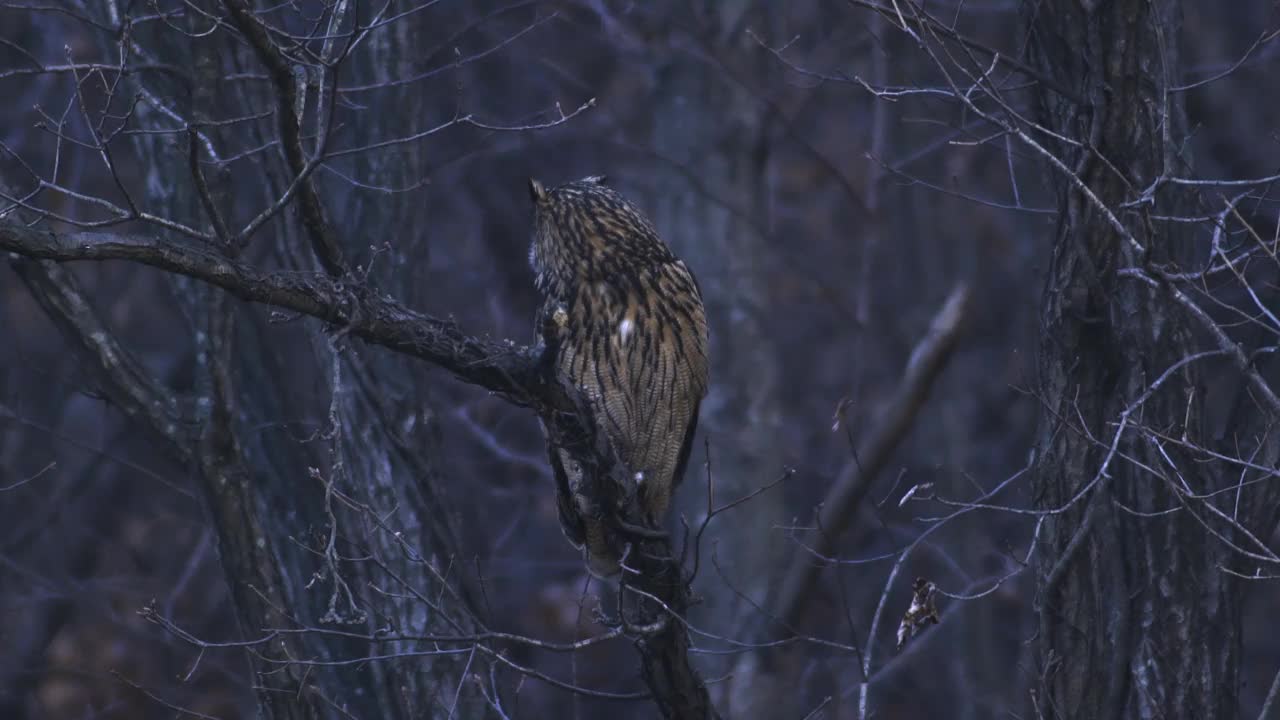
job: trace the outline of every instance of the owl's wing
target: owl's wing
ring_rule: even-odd
[[[672,478],[672,490],[678,487],[683,480],[695,437],[699,418],[700,399],[693,402],[691,415],[680,448]]]

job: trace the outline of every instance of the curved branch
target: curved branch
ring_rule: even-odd
[[[58,261],[89,261],[127,260],[197,279],[221,288],[240,299],[295,311],[324,321],[366,341],[436,364],[466,383],[479,385],[520,406],[546,407],[556,404],[551,390],[538,380],[531,350],[510,342],[497,342],[465,335],[456,323],[419,313],[363,285],[350,285],[319,274],[271,273],[223,256],[208,248],[180,239],[163,239],[144,234],[61,232],[29,228],[15,222],[0,220],[0,249],[28,257]]]

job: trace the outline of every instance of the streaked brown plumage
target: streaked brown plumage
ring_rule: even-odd
[[[636,485],[639,504],[649,525],[660,527],[673,490],[682,479],[695,432],[699,407],[708,387],[708,332],[700,291],[687,266],[673,255],[638,208],[593,176],[550,189],[531,179],[530,190],[534,205],[535,229],[530,259],[543,300],[538,323],[557,382],[578,393]],[[586,548],[590,569],[599,575],[616,573],[619,545],[610,538],[601,517],[605,511],[581,493],[581,466],[563,449],[552,446],[550,455],[560,493],[560,514],[565,533],[574,544]]]

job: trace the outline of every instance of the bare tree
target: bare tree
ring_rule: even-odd
[[[785,3],[476,2],[0,1],[0,90],[18,122],[0,124],[0,360],[0,710],[5,716],[390,717],[860,717],[1267,717],[1280,704],[1279,647],[1265,630],[1276,595],[1280,261],[1274,195],[1278,104],[1262,93],[1280,47],[1268,3],[1244,3],[1230,15],[1171,0]],[[622,471],[577,404],[536,369],[525,183],[603,173],[638,203],[700,279],[711,325],[713,375],[694,456],[666,532],[639,536],[620,583],[593,581],[561,536],[537,418],[605,484]]]
[[[938,87],[877,87],[855,80],[882,102],[920,93],[950,98],[980,126],[964,133],[1008,155],[1011,176],[1016,163],[1011,144],[1044,166],[1057,199],[1057,230],[1042,302],[1039,369],[1033,390],[1043,404],[1034,483],[1035,544],[1037,673],[1030,700],[1037,717],[1234,717],[1238,714],[1242,581],[1269,577],[1276,556],[1266,541],[1276,530],[1274,481],[1280,449],[1273,427],[1280,418],[1274,370],[1262,360],[1275,352],[1275,242],[1254,229],[1273,177],[1207,181],[1194,177],[1183,108],[1185,92],[1229,75],[1243,60],[1201,83],[1187,83],[1181,61],[1181,3],[1024,3],[1027,52],[991,49],[919,3],[859,3],[914,39],[933,67]],[[790,62],[779,50],[768,48],[793,69],[815,78],[837,79]],[[1013,77],[1029,78],[1035,93],[1029,96]],[[1023,207],[1015,178],[1011,210]],[[828,517],[819,547],[830,546]]]
[[[1274,242],[1256,237],[1234,208],[1251,195],[1251,185],[1194,180],[1192,158],[1186,153],[1180,48],[1181,6],[1176,2],[1116,2],[1093,8],[1074,2],[1048,2],[1026,10],[1034,66],[1065,87],[1039,91],[1041,140],[1061,169],[1053,173],[1061,210],[1042,311],[1040,391],[1046,405],[1041,428],[1037,505],[1048,513],[1038,571],[1039,657],[1038,710],[1047,717],[1237,717],[1242,573],[1275,558],[1262,539],[1274,532],[1277,489],[1273,479],[1280,448],[1274,425],[1280,418],[1280,405],[1254,350],[1274,342],[1280,325],[1245,273],[1254,257],[1273,262]],[[1238,331],[1200,306],[1207,299],[1248,322]],[[1187,222],[1198,212],[1211,216],[1199,238]],[[1254,297],[1241,305],[1239,291]]]

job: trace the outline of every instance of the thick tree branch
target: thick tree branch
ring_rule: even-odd
[[[178,239],[161,240],[150,235],[76,232],[63,233],[28,228],[15,222],[0,220],[0,248],[26,257],[58,261],[95,260],[127,260],[198,279],[221,288],[240,299],[279,307],[321,319],[363,340],[430,362],[448,371],[465,382],[485,387],[518,405],[540,407],[554,404],[552,393],[538,379],[530,350],[514,344],[488,341],[465,335],[455,323],[418,313],[364,286],[347,284],[321,275],[270,273],[227,258],[206,247]]]
[[[145,421],[148,426],[168,441],[170,449],[179,460],[189,460],[191,453],[191,439],[183,424],[180,411],[172,393],[149,375],[104,325],[85,299],[74,276],[66,269],[54,263],[19,259],[11,264],[14,271],[24,282],[36,300],[72,343],[80,346],[92,361],[100,390],[125,414]]]

